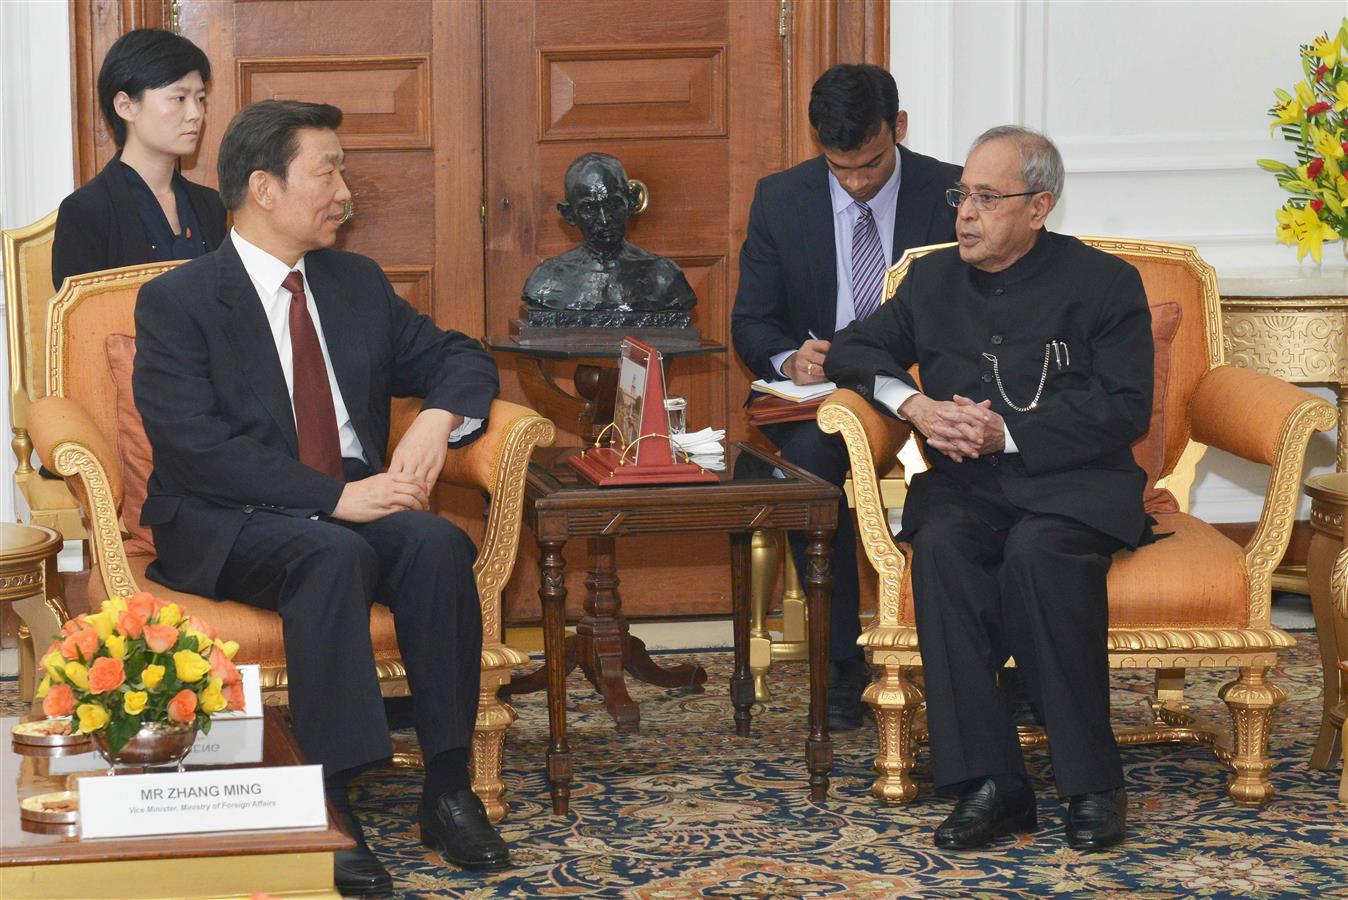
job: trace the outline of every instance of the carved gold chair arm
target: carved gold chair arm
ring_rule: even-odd
[[[1334,406],[1304,390],[1270,375],[1224,365],[1210,370],[1201,380],[1189,403],[1192,439],[1251,461],[1271,466],[1264,505],[1255,532],[1245,547],[1252,599],[1267,596],[1271,575],[1287,549],[1300,492],[1300,481],[1308,442],[1315,431],[1328,431],[1337,424]],[[1257,603],[1256,618],[1267,616],[1266,603]]]
[[[123,487],[114,449],[90,416],[79,404],[66,398],[49,396],[40,399],[29,410],[28,424],[35,448],[44,466],[64,477],[82,508],[91,542],[90,551],[98,561],[97,567],[108,595],[134,593],[138,588],[128,565],[120,527],[119,512],[123,495]]]
[[[857,532],[867,557],[879,578],[879,609],[868,631],[891,629],[899,626],[899,600],[905,561],[893,539],[880,488],[880,466],[887,472],[891,469],[899,448],[909,436],[911,429],[908,423],[886,416],[853,391],[840,388],[821,405],[817,415],[817,423],[822,431],[841,434],[847,448],[851,465]]]

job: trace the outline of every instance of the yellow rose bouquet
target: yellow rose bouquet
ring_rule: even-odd
[[[243,709],[244,699],[240,673],[231,661],[238,649],[237,642],[221,640],[211,624],[143,591],[128,597],[114,596],[103,602],[99,613],[79,615],[63,624],[62,635],[45,652],[40,662],[46,673],[38,691],[47,717],[72,717],[72,731],[104,737],[110,751],[115,755],[146,725],[167,725],[209,732],[212,713]]]
[[[1326,33],[1300,49],[1305,79],[1294,85],[1291,92],[1276,88],[1277,101],[1268,114],[1274,118],[1270,133],[1280,128],[1285,139],[1293,143],[1297,165],[1266,159],[1257,160],[1260,167],[1275,174],[1279,184],[1293,195],[1277,213],[1276,237],[1280,243],[1298,246],[1298,261],[1309,253],[1317,264],[1321,262],[1322,242],[1348,237],[1348,180],[1345,176],[1345,158],[1348,154],[1345,113],[1348,108],[1348,18],[1344,19],[1333,39]]]

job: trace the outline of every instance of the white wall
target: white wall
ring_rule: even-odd
[[[1069,0],[891,0],[891,67],[910,118],[908,147],[958,163],[977,134],[996,124],[1020,123],[1046,132],[1061,149],[1068,174],[1064,196],[1049,227],[1068,233],[1142,237],[1192,244],[1220,273],[1296,266],[1296,249],[1274,243],[1274,212],[1287,197],[1270,175],[1255,167],[1257,157],[1291,159],[1290,144],[1268,135],[1274,87],[1288,88],[1303,77],[1297,48],[1322,32],[1335,32],[1348,10],[1348,0],[1265,0],[1261,2]],[[1258,518],[1267,470],[1212,450],[1200,466],[1192,510],[1212,521],[1252,521]],[[1333,433],[1315,437],[1308,457],[1312,470],[1333,470]],[[1325,267],[1347,272],[1340,244],[1325,246]],[[1332,401],[1332,391],[1316,388],[1316,393]]]
[[[70,96],[69,10],[65,0],[6,0],[0,3],[0,228],[7,229],[24,226],[51,212],[73,188],[73,162]],[[18,498],[13,479],[15,460],[8,446],[11,433],[8,402],[0,404],[0,473],[4,477],[0,491],[0,521],[15,521]],[[7,399],[9,393],[7,338],[0,350],[0,383]],[[0,316],[4,301],[0,296]]]

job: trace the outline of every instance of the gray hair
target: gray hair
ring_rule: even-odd
[[[1019,152],[1021,163],[1021,175],[1027,191],[1052,193],[1056,200],[1061,197],[1065,179],[1064,167],[1060,153],[1052,141],[1040,132],[1020,125],[1003,125],[988,129],[973,141],[970,152],[985,144],[995,140],[1004,139],[1012,141]]]

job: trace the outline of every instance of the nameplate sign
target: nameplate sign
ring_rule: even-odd
[[[204,832],[315,827],[326,827],[327,819],[321,766],[312,765],[79,778],[78,783],[81,839],[172,834],[194,835]]]

